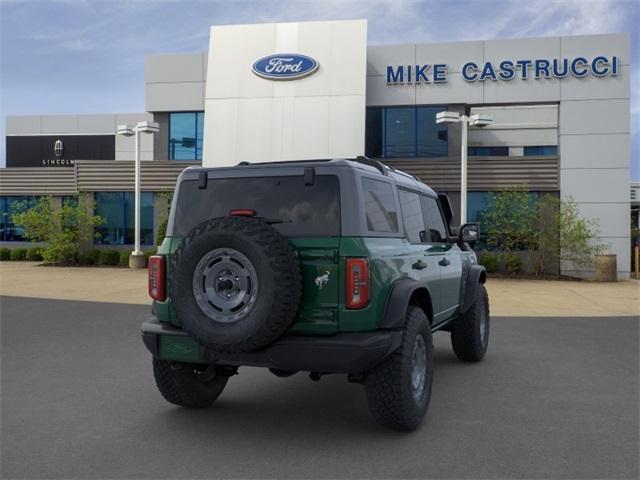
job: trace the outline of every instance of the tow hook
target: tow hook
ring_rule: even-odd
[[[238,367],[224,366],[218,366],[214,364],[210,364],[205,370],[201,371],[195,370],[196,374],[201,382],[209,382],[215,379],[218,374],[225,377],[230,377],[238,373]]]
[[[347,379],[349,383],[357,383],[361,384],[364,383],[364,374],[360,373],[356,374],[348,374]]]
[[[206,369],[202,371],[194,370],[199,380],[206,383],[214,380],[218,372],[215,365],[209,365]]]
[[[319,381],[322,375],[320,373],[316,372],[312,372],[309,374],[309,378],[314,381],[316,382]]]

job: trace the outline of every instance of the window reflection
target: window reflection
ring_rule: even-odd
[[[202,158],[202,150],[204,119],[204,112],[175,112],[169,114],[169,159],[174,160],[198,160]]]
[[[112,245],[133,244],[135,237],[135,221],[134,192],[100,192],[95,194],[95,214],[100,216],[103,220],[102,224],[95,229],[98,236],[94,243]],[[141,245],[153,245],[153,204],[154,196],[152,192],[141,192]]]
[[[436,114],[447,109],[443,106],[420,106],[418,107],[372,107],[367,109],[366,124],[366,155],[373,158],[399,158],[424,157],[428,158],[447,157],[448,153],[448,132],[446,124],[436,124]]]

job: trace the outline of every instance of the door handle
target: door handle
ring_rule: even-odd
[[[451,264],[451,261],[446,258],[448,257],[444,257],[437,263],[441,266],[447,266]]]
[[[416,270],[421,270],[426,268],[427,266],[427,264],[423,262],[423,261],[419,259],[419,260],[412,264],[412,268]]]

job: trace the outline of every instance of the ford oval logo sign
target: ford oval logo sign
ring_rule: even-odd
[[[262,78],[274,80],[291,80],[298,79],[309,76],[317,71],[319,67],[318,62],[312,58],[304,55],[296,54],[276,54],[263,57],[254,62],[252,66],[253,73]]]

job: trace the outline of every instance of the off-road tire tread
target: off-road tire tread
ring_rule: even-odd
[[[485,286],[479,283],[476,292],[476,297],[473,304],[469,310],[452,322],[451,331],[451,342],[455,355],[461,360],[469,362],[477,362],[483,359],[487,349],[483,347],[479,335],[478,324],[483,304],[486,310],[487,326],[486,336],[490,335],[489,298]]]
[[[397,350],[366,374],[365,379],[365,386],[370,414],[376,422],[387,427],[400,430],[413,430],[420,424],[426,412],[430,400],[433,375],[433,346],[431,328],[427,317],[423,310],[417,307],[409,306],[403,332],[402,344]],[[407,380],[410,384],[414,339],[419,332],[423,335],[427,352],[426,405],[422,408],[416,408],[411,389],[407,387]]]
[[[213,230],[232,231],[254,239],[268,259],[270,267],[278,279],[278,301],[273,304],[272,314],[268,322],[264,322],[252,336],[223,345],[215,344],[189,328],[188,323],[181,322],[184,330],[199,343],[215,352],[233,353],[250,351],[265,347],[283,334],[290,326],[298,310],[302,293],[302,277],[297,257],[287,239],[281,235],[268,224],[258,219],[247,217],[224,217],[209,220],[201,223],[192,229],[172,255],[170,269],[169,295],[176,290],[176,276],[171,273],[176,269],[182,255],[197,237]]]
[[[189,408],[205,408],[211,406],[215,400],[219,397],[226,385],[229,377],[222,375],[217,375],[214,379],[207,383],[202,383],[196,376],[193,370],[193,366],[189,364],[182,364],[180,368],[174,368],[174,362],[153,358],[153,365],[154,377],[158,388],[163,397],[169,402],[173,404]]]

